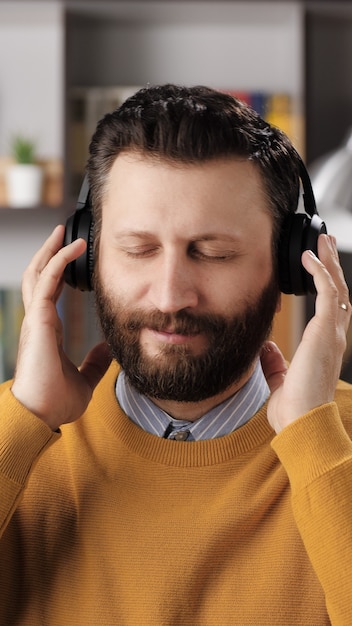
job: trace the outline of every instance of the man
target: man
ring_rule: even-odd
[[[301,260],[317,289],[316,312],[288,369],[276,345],[268,341],[273,316],[280,307],[278,247],[285,218],[297,209],[300,159],[286,137],[229,96],[204,88],[183,88],[167,85],[141,91],[100,122],[91,144],[88,171],[94,220],[94,286],[99,314],[106,342],[93,349],[78,371],[63,352],[63,332],[55,306],[62,289],[64,268],[85,252],[86,242],[79,238],[63,248],[64,226],[57,227],[30,263],[23,279],[24,319],[15,378],[0,388],[1,594],[0,623],[28,625],[215,626],[351,625],[352,621],[352,499],[351,386],[338,382],[351,308],[333,237],[322,234],[318,242],[318,256],[305,250]]]

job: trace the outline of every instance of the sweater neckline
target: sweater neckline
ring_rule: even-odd
[[[115,384],[120,369],[117,363],[113,362],[96,389],[92,398],[93,414],[92,419],[101,419],[108,430],[115,437],[133,453],[145,459],[164,465],[183,467],[196,467],[216,465],[231,460],[252,450],[271,440],[275,434],[267,420],[266,411],[266,404],[242,427],[230,434],[214,439],[188,442],[163,439],[155,435],[146,432],[134,423],[122,410],[117,401],[115,391]]]

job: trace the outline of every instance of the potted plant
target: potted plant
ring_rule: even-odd
[[[43,175],[42,167],[36,161],[36,147],[35,142],[21,135],[13,137],[11,155],[14,162],[8,167],[7,176],[7,193],[9,206],[16,208],[23,208],[32,207],[40,204],[42,195]]]

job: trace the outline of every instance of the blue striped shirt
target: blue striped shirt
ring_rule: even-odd
[[[246,423],[261,407],[269,397],[269,389],[261,367],[259,359],[251,377],[241,389],[229,398],[209,411],[194,422],[174,419],[145,396],[137,392],[129,382],[123,371],[119,374],[116,385],[116,393],[118,401],[122,409],[133,422],[146,431],[157,436],[173,439],[190,441],[217,438],[229,434]]]

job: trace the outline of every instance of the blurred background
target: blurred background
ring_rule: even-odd
[[[0,0],[0,381],[12,375],[17,349],[18,332],[23,314],[20,291],[22,272],[33,254],[56,224],[64,222],[74,208],[84,169],[89,141],[98,119],[141,86],[158,83],[203,84],[234,93],[287,133],[308,165],[319,209],[331,232],[336,234],[342,262],[350,287],[352,283],[352,1],[176,0]],[[66,287],[60,303],[68,353],[78,365],[86,351],[99,338],[92,297]],[[314,312],[314,298],[284,296],[283,312],[277,317],[273,334],[288,359],[292,357],[306,322]],[[15,182],[16,198],[11,192],[11,181],[20,169],[27,179],[36,171],[36,190],[27,187],[19,196],[20,183]],[[352,382],[352,338],[349,342],[342,376]]]

